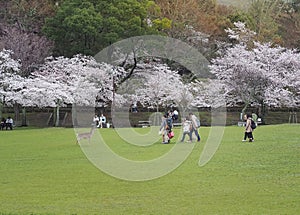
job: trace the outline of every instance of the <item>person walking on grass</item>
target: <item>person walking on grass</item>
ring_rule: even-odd
[[[162,121],[161,126],[159,130],[159,135],[162,135],[162,142],[163,144],[167,144],[170,143],[170,139],[168,135],[168,134],[172,132],[172,119],[170,115],[168,114],[164,114],[162,118]]]
[[[249,140],[249,142],[253,142],[254,140],[253,135],[252,131],[253,133],[252,125],[251,127],[252,121],[252,119],[250,114],[246,114],[244,115],[244,119],[246,122],[245,128],[244,139],[242,140],[243,142],[247,141],[247,137]]]
[[[161,125],[159,131],[159,135],[162,135],[162,143],[164,144],[168,143],[169,139],[167,133],[168,132],[167,129],[168,125],[167,127],[167,115],[165,115],[167,114],[163,115]]]
[[[189,139],[187,142],[192,142],[192,132],[191,134],[192,126],[192,122],[188,120],[188,117],[184,118],[183,118],[182,124],[183,134],[181,141],[182,142],[184,142],[185,137],[188,133]]]
[[[201,138],[198,132],[198,128],[200,127],[200,121],[193,113],[189,113],[189,116],[192,123],[191,135],[191,137],[194,132],[197,138],[197,141],[200,142]]]

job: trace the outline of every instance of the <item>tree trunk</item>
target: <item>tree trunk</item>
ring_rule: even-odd
[[[3,106],[4,106],[2,102],[0,102],[0,119],[2,119],[3,110]]]
[[[15,121],[17,121],[15,122],[20,121],[20,117],[19,104],[15,103],[14,103],[13,107],[15,116]]]
[[[54,107],[52,117],[53,115],[53,122],[50,122],[53,124],[51,126],[55,126],[56,119],[56,115],[57,109],[56,111],[57,107]],[[48,124],[50,125],[50,123]]]
[[[21,126],[27,126],[26,110],[26,109],[24,106],[22,109],[22,122]]]
[[[242,117],[246,114],[246,110],[249,105],[249,103],[246,103],[242,110]],[[242,119],[241,118],[241,120],[242,120]]]
[[[261,111],[260,116],[262,120],[262,123],[265,124],[265,119],[264,121],[266,114],[266,107],[263,101],[261,103],[261,109],[260,113]]]
[[[60,107],[59,104],[56,108],[56,116],[55,123],[55,127],[58,127],[59,125],[59,119],[60,121],[59,117]]]
[[[73,104],[72,107],[72,117],[73,121],[71,122],[73,122],[73,126],[78,126],[77,113],[76,104]]]

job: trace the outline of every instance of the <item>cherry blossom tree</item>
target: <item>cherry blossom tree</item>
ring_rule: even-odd
[[[216,108],[223,107],[226,103],[225,99],[227,94],[227,89],[225,84],[221,81],[217,79],[208,79],[204,80],[197,80],[193,82],[188,85],[189,90],[193,96],[193,99],[191,103],[191,106],[198,107],[203,107]]]
[[[46,59],[46,61],[37,71],[33,72],[31,77],[26,86],[21,92],[23,96],[30,99],[24,101],[31,102],[23,105],[33,106],[33,105],[42,107],[46,106],[55,107],[55,126],[59,126],[59,109],[63,106],[75,103],[79,105],[90,105],[95,103],[96,96],[98,91],[97,84],[101,83],[98,78],[101,73],[101,70],[94,66],[95,62],[92,58],[78,55],[71,58],[60,57],[56,58],[51,57]]]
[[[27,107],[33,106],[42,107],[54,107],[55,126],[59,126],[59,113],[60,107],[70,104],[75,104],[83,106],[91,106],[95,107],[95,102],[100,100],[106,103],[111,103],[115,97],[116,103],[122,103],[122,96],[114,92],[118,83],[118,79],[122,77],[125,72],[122,68],[103,63],[98,63],[91,57],[78,55],[71,58],[59,57],[55,58],[51,57],[47,58],[41,66],[28,77],[19,76],[20,68],[20,64],[11,58],[12,51],[3,50],[0,54],[1,64],[0,83],[1,107],[3,106],[4,98],[6,103],[11,105],[18,104],[23,106],[23,111]]]
[[[211,72],[215,74],[217,78],[226,84],[227,90],[227,103],[230,105],[235,105],[239,103],[244,103],[243,113],[250,104],[259,104],[261,109],[263,109],[265,105],[278,107],[279,106],[283,106],[288,107],[292,105],[299,105],[299,72],[300,65],[298,52],[294,50],[290,50],[277,46],[273,46],[270,44],[262,44],[257,42],[253,42],[253,48],[247,47],[247,42],[243,40],[242,42],[226,49],[222,55],[212,61]],[[229,34],[233,34],[231,30]],[[235,36],[236,38],[240,38],[239,36]]]
[[[195,100],[195,96],[192,93],[190,84],[186,84],[181,81],[179,81],[174,85],[176,85],[176,89],[175,90],[171,92],[171,98],[173,98],[173,102],[174,102],[176,107],[177,105],[181,111],[181,115],[183,116],[187,115],[188,110],[190,110],[194,107],[193,102]]]
[[[12,82],[18,79],[21,79],[20,75],[19,77],[20,69],[21,65],[19,61],[12,59],[12,55],[13,53],[12,51],[3,49],[0,53],[0,117],[2,117],[2,112],[4,103],[8,102],[12,99],[13,95],[9,94]]]
[[[252,31],[246,27],[246,24],[242,22],[238,21],[239,22],[234,22],[234,28],[230,29],[232,28],[225,29],[225,31],[228,35],[228,38],[232,40],[232,42],[238,43],[244,45],[251,43],[253,41],[254,41],[256,34],[257,36],[256,32]]]
[[[299,58],[300,60],[300,55],[299,50],[294,50],[282,48],[281,47],[278,59],[276,60],[277,70],[277,76],[272,77],[278,84],[282,90],[283,95],[279,99],[274,92],[274,96],[273,100],[280,102],[280,106],[291,107],[291,108],[300,106],[300,63]],[[266,49],[269,47],[265,47]],[[274,47],[273,49],[272,51],[274,51]]]
[[[159,65],[157,64],[149,67],[148,70],[140,75],[146,80],[143,87],[137,90],[136,91],[136,95],[137,94],[141,103],[150,107],[156,108],[158,113],[159,106],[166,106],[170,105],[175,101],[174,96],[178,91],[177,85],[178,87],[182,81],[180,75],[175,71],[170,70],[168,66],[164,65]]]
[[[125,77],[126,76],[126,72],[123,67],[115,66],[110,64],[104,63],[98,63],[95,61],[93,61],[95,67],[98,67],[101,72],[99,72],[98,77],[100,81],[99,86],[100,87],[97,96],[97,101],[95,102],[101,103],[104,105],[108,105],[110,102],[111,104],[119,106],[123,104],[123,97],[122,95],[118,93],[118,89],[122,83],[119,81]]]

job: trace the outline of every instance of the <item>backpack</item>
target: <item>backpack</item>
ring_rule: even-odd
[[[254,120],[251,120],[251,127],[253,131],[256,127],[256,122],[255,124]]]
[[[195,120],[197,128],[199,128],[201,124],[200,125],[200,121],[196,116]]]

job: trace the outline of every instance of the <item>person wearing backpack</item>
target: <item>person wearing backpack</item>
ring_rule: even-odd
[[[249,142],[253,142],[254,141],[253,134],[253,130],[254,130],[256,126],[255,123],[251,117],[251,115],[250,114],[246,114],[245,113],[244,118],[246,122],[245,129],[244,139],[241,141],[247,141],[247,137],[249,140]]]
[[[200,142],[201,138],[198,132],[198,128],[200,127],[200,121],[193,113],[189,113],[190,120],[192,123],[191,132],[191,136],[194,132],[197,138],[197,141]]]
[[[164,116],[163,114],[161,126],[159,130],[159,135],[162,135],[162,142],[163,144],[167,144],[170,143],[170,139],[168,135],[172,130],[171,131],[172,127],[172,118],[167,114],[165,114]]]

